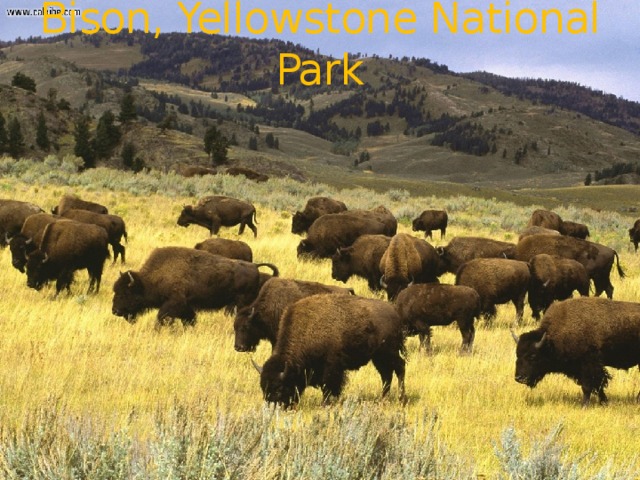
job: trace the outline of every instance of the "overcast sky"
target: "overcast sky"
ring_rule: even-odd
[[[290,40],[329,55],[340,56],[346,51],[381,55],[425,57],[447,66],[456,73],[482,70],[514,77],[529,77],[567,80],[640,102],[640,0],[596,0],[597,32],[593,33],[592,0],[462,0],[458,2],[460,25],[465,18],[464,9],[475,8],[483,12],[485,32],[472,35],[460,31],[454,35],[442,24],[438,34],[433,31],[434,6],[437,2],[430,0],[407,2],[385,0],[315,0],[311,1],[275,0],[240,0],[242,13],[255,8],[280,12],[286,8],[306,12],[312,9],[326,10],[328,3],[341,12],[334,17],[334,25],[341,29],[341,14],[350,9],[367,10],[384,9],[392,16],[400,9],[411,9],[416,15],[415,25],[403,24],[404,28],[416,27],[414,34],[383,33],[380,23],[374,23],[375,33],[313,35],[300,32],[296,34],[279,34],[269,29],[261,37]],[[148,12],[151,31],[158,27],[162,32],[186,30],[187,20],[176,0],[165,1],[153,0],[75,0],[73,9],[96,8],[102,13],[111,8],[125,13],[131,9],[144,9]],[[0,17],[0,39],[7,40],[34,35],[43,35],[43,18],[10,16],[8,10],[12,8],[39,8],[43,3],[31,0],[3,0],[3,13]],[[540,23],[541,9],[556,8],[564,15],[563,33],[537,33],[526,35],[516,32],[514,24],[516,14],[523,9],[529,9],[536,13]],[[486,12],[491,3],[495,10],[510,11],[512,33],[497,34],[489,32],[489,16]],[[589,33],[576,35],[567,32],[567,20],[578,15],[570,13],[570,9],[580,9],[587,14]],[[198,11],[208,8],[223,12],[225,0],[202,0]],[[505,13],[494,15],[496,28],[504,29]],[[453,1],[440,0],[444,10],[451,16]],[[197,2],[193,0],[182,0],[187,10],[193,9]],[[229,1],[229,10],[235,15],[237,0]],[[523,28],[528,28],[529,13],[523,13]],[[358,17],[351,15],[349,24],[354,28]],[[116,16],[110,15],[108,25],[115,25]],[[77,28],[90,28],[78,19]],[[254,26],[260,26],[260,17],[255,16]],[[60,3],[71,9],[71,0]],[[303,21],[301,27],[316,27]],[[256,37],[248,31],[241,36]]]

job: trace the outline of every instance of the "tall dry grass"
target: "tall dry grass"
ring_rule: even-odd
[[[407,369],[408,406],[398,404],[394,382],[391,399],[380,402],[381,381],[371,365],[351,373],[341,401],[329,408],[322,407],[319,392],[307,389],[295,413],[266,409],[249,355],[233,351],[233,318],[221,312],[199,312],[196,327],[184,329],[179,323],[155,332],[155,311],[146,312],[134,326],[111,314],[112,285],[122,269],[137,269],[155,247],[171,245],[192,246],[209,235],[202,227],[181,228],[175,223],[182,206],[203,195],[222,193],[251,200],[258,205],[259,238],[253,239],[249,232],[238,238],[236,228],[222,230],[221,236],[245,240],[253,248],[255,260],[278,264],[282,276],[332,283],[329,261],[299,262],[295,253],[299,237],[290,234],[290,210],[301,207],[310,195],[327,194],[343,199],[350,208],[367,208],[383,203],[401,218],[400,231],[410,232],[410,219],[424,208],[446,208],[450,218],[448,237],[471,234],[515,241],[532,209],[473,197],[413,198],[402,190],[379,194],[361,189],[337,192],[324,185],[304,185],[286,180],[271,180],[262,186],[233,177],[186,179],[154,173],[136,175],[100,170],[77,174],[72,167],[49,159],[48,164],[0,161],[0,197],[32,201],[49,211],[63,193],[71,192],[104,204],[128,223],[127,265],[107,265],[99,295],[84,295],[88,284],[85,272],[78,272],[71,294],[55,297],[52,285],[39,292],[27,288],[24,275],[11,267],[9,250],[0,251],[0,431],[0,471],[8,478],[503,478],[626,478],[637,475],[640,422],[634,397],[640,389],[639,371],[612,370],[608,407],[580,408],[581,389],[564,376],[548,376],[534,391],[514,382],[515,347],[508,330],[514,317],[513,305],[500,306],[494,322],[479,321],[473,355],[459,356],[460,334],[454,327],[434,328],[432,356],[419,351],[415,337],[408,340]],[[616,300],[640,301],[639,261],[625,236],[629,219],[613,212],[597,212],[569,207],[560,213],[569,219],[588,222],[594,239],[617,249],[629,278],[621,280],[612,272]],[[270,346],[262,344],[253,356],[259,364],[269,357]],[[372,296],[362,279],[349,282],[359,295]],[[520,331],[536,328],[528,309]]]

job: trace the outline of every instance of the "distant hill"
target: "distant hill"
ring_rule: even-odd
[[[640,154],[640,104],[566,82],[506,78],[486,73],[457,74],[430,59],[351,55],[364,63],[358,70],[364,86],[324,85],[305,87],[291,74],[279,85],[279,53],[285,51],[324,63],[328,58],[319,52],[291,43],[215,35],[172,33],[155,38],[140,32],[112,36],[69,34],[43,39],[37,38],[1,45],[0,83],[8,85],[18,70],[35,79],[39,98],[46,99],[52,91],[69,102],[73,112],[61,134],[66,140],[60,143],[61,152],[71,148],[69,123],[74,115],[89,114],[94,132],[99,118],[107,110],[117,112],[125,92],[132,92],[138,113],[137,123],[121,139],[139,144],[138,152],[147,166],[167,170],[178,164],[208,164],[203,148],[203,135],[212,124],[237,144],[230,149],[231,161],[246,166],[257,165],[273,174],[311,175],[324,164],[350,171],[403,178],[436,180],[506,188],[582,185],[587,173],[638,160]],[[121,164],[119,147],[104,163],[118,168]],[[168,131],[156,128],[169,114],[175,119]],[[35,113],[27,115],[28,131],[33,133]],[[265,135],[278,138],[278,148],[270,148]],[[3,103],[0,112],[12,114]],[[30,154],[44,156],[35,148]],[[41,108],[24,104],[25,109]]]

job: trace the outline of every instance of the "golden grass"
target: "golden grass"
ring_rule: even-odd
[[[78,272],[71,296],[54,297],[52,285],[39,293],[26,287],[25,277],[11,267],[9,250],[0,251],[2,297],[0,315],[0,393],[0,425],[18,428],[31,411],[53,400],[62,404],[69,415],[89,418],[113,431],[125,428],[143,438],[153,430],[155,414],[178,401],[186,405],[206,405],[210,419],[220,410],[241,415],[263,405],[258,379],[247,355],[233,350],[233,319],[221,312],[199,312],[197,326],[185,329],[179,323],[155,332],[155,310],[142,315],[134,326],[111,314],[112,285],[122,269],[138,269],[154,247],[170,245],[192,246],[209,235],[200,227],[179,228],[175,222],[182,206],[194,199],[157,195],[136,197],[127,193],[73,190],[84,198],[106,204],[112,212],[124,216],[130,233],[126,265],[107,265],[99,295],[84,295],[87,285],[86,273]],[[392,399],[382,404],[389,413],[405,408],[409,418],[419,418],[426,412],[437,412],[439,440],[452,452],[475,463],[477,475],[495,476],[499,466],[494,450],[504,429],[513,425],[527,447],[560,423],[565,426],[561,438],[570,459],[585,454],[598,454],[586,472],[596,472],[610,461],[615,465],[625,465],[637,455],[640,420],[634,398],[640,388],[639,372],[611,370],[613,378],[608,389],[610,405],[582,409],[580,389],[564,376],[548,376],[534,391],[514,382],[515,347],[508,330],[514,315],[513,305],[500,306],[494,323],[478,322],[474,351],[471,356],[459,356],[460,334],[455,327],[434,327],[433,340],[434,353],[430,357],[419,351],[416,337],[408,340],[407,385],[409,404],[404,408],[396,401],[397,385],[393,382]],[[220,232],[226,238],[240,238],[253,248],[255,262],[276,262],[283,276],[338,284],[331,279],[329,261],[298,262],[295,253],[299,237],[290,234],[290,215],[258,204],[259,237],[238,236],[236,227]],[[351,373],[343,397],[377,405],[382,384],[372,365]],[[2,180],[3,196],[33,201],[48,210],[66,189],[51,186],[31,187],[18,181]],[[616,299],[639,301],[639,257],[626,248],[618,249],[629,278],[622,281],[612,272]],[[447,237],[467,234],[484,235],[502,239],[515,235],[490,224],[483,227],[481,218],[491,212],[460,212]],[[307,390],[295,415],[306,421],[322,410],[318,390]],[[524,216],[528,210],[506,204],[495,206],[505,216]],[[372,296],[362,279],[349,282],[359,295]],[[263,343],[253,357],[260,363],[269,358],[270,346]],[[521,332],[536,327],[527,308]],[[473,233],[464,226],[475,221]],[[413,199],[409,202],[427,203],[426,199]],[[400,230],[409,231],[408,225],[401,225]],[[449,274],[442,281],[453,281]]]

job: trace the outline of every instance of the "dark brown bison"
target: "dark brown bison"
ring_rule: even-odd
[[[538,226],[543,227],[549,229],[560,231],[561,226],[563,222],[562,218],[556,213],[548,210],[540,209],[536,209],[532,214],[527,226]]]
[[[41,208],[31,203],[21,201],[0,199],[0,248],[5,248],[8,244],[11,238],[20,232],[25,220],[31,215],[43,212]]]
[[[506,258],[510,259],[514,257],[516,245],[510,242],[506,242],[480,237],[455,237],[445,247],[437,247],[436,250],[442,261],[443,269],[448,272],[455,274],[462,264],[476,258]]]
[[[41,243],[43,233],[46,226],[51,223],[58,221],[67,221],[62,217],[44,212],[31,215],[26,219],[20,232],[12,237],[9,242],[9,245],[12,257],[12,265],[21,272],[24,273],[28,255],[37,249]]]
[[[266,282],[260,290],[257,298],[251,305],[239,309],[236,315],[234,323],[235,339],[235,350],[241,352],[254,351],[261,339],[269,340],[273,348],[275,344],[279,328],[280,320],[282,314],[288,306],[305,297],[313,295],[334,293],[339,294],[354,294],[353,290],[314,282],[273,277]]]
[[[59,202],[57,206],[52,209],[51,213],[59,215],[63,215],[66,210],[73,209],[78,209],[90,211],[101,214],[108,214],[108,208],[98,203],[83,200],[76,196],[70,195],[64,195]]]
[[[112,311],[115,315],[123,317],[130,322],[134,322],[137,315],[151,308],[158,308],[157,326],[167,324],[176,318],[181,319],[184,324],[194,325],[197,310],[207,309],[216,310],[232,304],[240,307],[248,305],[256,298],[260,284],[259,266],[268,266],[277,277],[278,269],[272,264],[255,264],[239,260],[230,259],[203,251],[182,247],[164,247],[154,249],[139,271],[128,271],[120,275],[113,288],[114,293]]]
[[[561,373],[576,381],[582,389],[584,406],[588,405],[592,393],[597,393],[600,403],[607,403],[607,398],[605,392],[610,376],[605,367],[611,367],[625,370],[640,364],[640,304],[597,298],[580,297],[552,304],[542,318],[539,328],[521,335],[519,339],[513,335],[517,341],[515,377],[516,381],[533,388],[549,373]],[[640,401],[640,393],[636,400]]]
[[[595,296],[599,296],[604,291],[608,297],[612,298],[614,288],[610,281],[610,271],[616,259],[618,273],[622,279],[626,275],[620,266],[617,252],[610,248],[599,244],[576,238],[562,235],[558,236],[546,235],[532,235],[519,242],[516,249],[516,259],[527,262],[534,256],[541,253],[577,260],[585,267],[590,279],[594,281]]]
[[[640,242],[640,219],[639,219],[634,222],[634,223],[633,227],[628,230],[629,234],[630,240],[634,245],[636,253],[638,249],[638,245]]]
[[[323,215],[334,213],[339,213],[347,210],[346,206],[343,202],[327,197],[313,197],[308,200],[303,210],[295,212],[292,217],[292,233],[297,234],[301,234],[305,233],[316,219]]]
[[[554,235],[560,235],[559,231],[546,228],[537,226],[529,226],[522,231],[519,235],[519,241],[528,236],[533,235],[541,234]]]
[[[27,285],[39,291],[49,280],[56,280],[56,296],[64,288],[69,292],[75,270],[86,269],[89,275],[89,283],[88,292],[99,291],[105,261],[109,257],[108,244],[108,235],[105,229],[96,225],[77,222],[69,220],[53,222],[45,226],[39,248],[28,255],[26,266]]]
[[[378,209],[363,211],[348,211],[336,214],[329,214],[319,217],[309,228],[307,238],[300,241],[297,251],[299,257],[306,255],[319,258],[329,258],[340,248],[351,246],[360,236],[367,234],[379,234],[388,235],[391,230],[395,236],[395,230],[392,226],[392,217],[397,230],[397,222],[387,209],[386,211],[378,210],[385,207],[378,207]]]
[[[461,352],[471,352],[475,334],[474,321],[480,314],[480,297],[475,289],[464,286],[437,284],[432,283],[411,285],[398,294],[395,304],[396,308],[409,334],[420,334],[421,344],[427,351],[431,351],[431,326],[448,325],[455,321],[462,335],[462,341]]]
[[[257,237],[257,229],[253,222],[257,223],[255,206],[247,202],[224,196],[209,196],[203,198],[194,206],[184,206],[182,211],[177,221],[178,225],[186,227],[192,224],[198,225],[208,229],[211,235],[218,234],[219,230],[222,226],[229,227],[240,224],[239,234],[243,233],[246,225],[253,231],[255,237]]]
[[[303,298],[287,308],[281,319],[281,325],[273,352],[261,370],[260,384],[265,398],[268,402],[278,403],[288,407],[297,403],[307,386],[321,387],[325,403],[340,395],[345,383],[345,371],[358,369],[371,361],[380,374],[383,384],[383,396],[387,395],[390,390],[393,373],[397,375],[401,400],[406,401],[404,385],[405,370],[403,329],[401,321],[394,307],[384,301],[340,294],[325,294]]]
[[[571,236],[576,238],[585,239],[590,235],[589,230],[587,226],[583,224],[570,221],[563,221],[559,231],[562,235]]]
[[[414,237],[409,234],[401,233],[392,237],[388,247],[380,261],[380,269],[382,273],[380,283],[386,291],[390,301],[394,300],[400,291],[405,288],[411,283],[420,283],[437,282],[441,262],[435,249],[425,241]]]
[[[412,227],[413,231],[425,231],[425,237],[433,238],[432,233],[433,230],[440,230],[441,235],[441,239],[445,237],[448,221],[448,215],[446,211],[440,210],[424,210],[412,223]]]
[[[197,176],[211,175],[215,175],[218,173],[216,169],[208,167],[193,165],[185,166],[179,169],[178,173],[183,176],[189,178]]]
[[[478,258],[463,264],[457,272],[455,284],[467,286],[475,289],[480,297],[482,314],[490,318],[496,315],[496,305],[512,302],[516,309],[516,321],[520,321],[523,317],[525,297],[529,286],[530,274],[528,264],[517,260],[494,258]]]
[[[224,173],[234,176],[243,176],[250,180],[260,183],[261,182],[265,182],[270,178],[266,175],[247,168],[241,167],[228,167]]]
[[[198,250],[202,250],[214,254],[220,255],[227,258],[242,260],[249,262],[253,262],[253,254],[250,246],[244,242],[237,240],[233,240],[221,238],[210,238],[196,244],[194,248]]]
[[[112,248],[113,252],[113,262],[115,263],[119,255],[123,264],[125,261],[125,247],[120,243],[123,237],[127,241],[127,234],[125,222],[120,216],[109,214],[100,214],[88,210],[76,209],[67,209],[60,216],[83,223],[94,224],[102,227],[107,231],[108,237],[108,241]]]
[[[336,253],[331,257],[332,261],[332,278],[339,281],[346,283],[351,276],[360,276],[367,280],[369,289],[373,291],[377,291],[381,289],[380,280],[382,273],[380,270],[380,261],[392,238],[384,235],[380,234],[378,235],[363,235],[357,238],[353,245],[337,249]]]
[[[529,262],[531,276],[528,294],[528,301],[532,311],[533,318],[539,319],[540,313],[545,311],[554,300],[564,300],[571,297],[574,290],[578,291],[581,296],[589,296],[590,280],[586,270],[582,264],[576,260],[553,256],[546,254],[540,254],[534,256]]]

